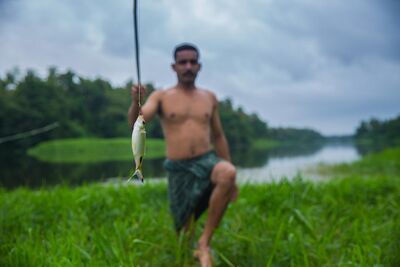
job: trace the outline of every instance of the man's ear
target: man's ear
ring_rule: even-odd
[[[176,73],[176,64],[174,63],[172,63],[171,66],[171,67]]]

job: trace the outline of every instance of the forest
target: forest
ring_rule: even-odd
[[[362,121],[356,130],[354,137],[359,150],[365,153],[372,151],[379,151],[389,147],[393,147],[400,146],[400,114],[396,117],[391,119],[381,120],[374,118],[364,121]]]
[[[17,68],[0,77],[0,137],[5,137],[45,126],[56,122],[59,127],[47,132],[19,142],[26,146],[30,146],[42,141],[53,139],[87,137],[101,137],[105,138],[118,137],[126,137],[130,135],[130,130],[127,123],[127,111],[131,102],[130,89],[132,81],[127,82],[124,86],[116,87],[109,82],[101,78],[91,79],[85,78],[71,71],[60,72],[54,67],[49,69],[46,77],[42,77],[32,70],[22,74]],[[219,101],[219,111],[223,126],[230,146],[234,148],[248,147],[255,139],[269,139],[289,143],[296,143],[321,141],[325,138],[316,131],[310,129],[272,128],[255,113],[251,114],[246,113],[242,107],[236,107],[230,98]],[[158,118],[148,124],[147,130],[149,138],[162,138],[162,131]],[[156,89],[151,83],[146,84],[148,95]]]

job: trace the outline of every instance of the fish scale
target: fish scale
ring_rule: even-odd
[[[134,124],[132,132],[132,149],[135,165],[135,171],[133,175],[127,180],[129,181],[135,177],[139,179],[143,182],[144,178],[142,172],[142,164],[145,152],[145,144],[146,138],[145,121],[143,115],[140,114]]]

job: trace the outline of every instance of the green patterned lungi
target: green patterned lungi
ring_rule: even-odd
[[[171,211],[174,220],[175,228],[178,232],[183,227],[193,213],[195,219],[197,220],[203,212],[207,209],[209,200],[213,187],[210,177],[214,167],[221,159],[217,157],[213,150],[202,155],[192,158],[184,160],[167,160],[164,162],[164,166],[168,173],[168,191]]]

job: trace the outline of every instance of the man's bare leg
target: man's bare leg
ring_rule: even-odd
[[[202,267],[212,267],[212,261],[210,251],[210,243],[214,231],[220,222],[229,202],[237,196],[237,189],[235,185],[235,180],[236,172],[235,168],[231,163],[223,161],[217,164],[214,168],[211,175],[211,179],[214,185],[214,188],[209,201],[208,215],[204,230],[198,242],[198,248],[194,255],[199,259]]]

